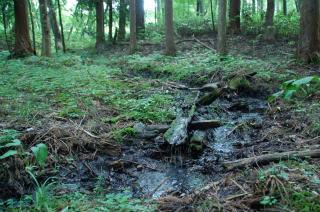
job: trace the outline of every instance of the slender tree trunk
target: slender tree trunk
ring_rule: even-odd
[[[39,7],[41,23],[42,39],[42,48],[41,55],[43,56],[50,57],[51,55],[51,44],[50,29],[50,25],[48,13],[47,8],[47,0],[39,0]]]
[[[287,16],[287,0],[283,0],[283,12],[284,16]]]
[[[227,47],[226,28],[226,19],[227,5],[227,1],[225,0],[219,0],[219,10],[218,29],[218,53],[221,55],[226,55],[227,53]]]
[[[58,23],[56,13],[55,8],[53,4],[52,0],[47,0],[47,2],[49,10],[49,15],[51,27],[54,35],[55,43],[55,47],[57,52],[62,49],[62,38]]]
[[[197,0],[197,8],[196,9],[198,17],[199,16],[204,14],[204,4],[203,0]]]
[[[62,43],[63,51],[65,54],[66,50],[65,39],[64,34],[64,30],[62,16],[61,7],[60,0],[57,0],[58,7],[59,17],[60,27],[61,31]],[[76,8],[77,10],[77,7]]]
[[[239,34],[241,30],[240,13],[241,1],[239,0],[230,0],[229,18],[229,28],[231,33],[234,34]]]
[[[156,9],[157,13],[157,23],[160,24],[161,22],[161,15],[162,17],[161,10],[161,0],[156,0],[156,5],[157,11]]]
[[[6,8],[7,4],[5,3],[3,3],[2,8],[2,22],[3,20],[4,33],[7,46],[8,51],[11,52],[11,48],[9,42],[7,32],[7,23],[6,12]]]
[[[105,38],[104,25],[104,4],[103,0],[97,0],[95,4],[96,10],[96,49],[98,50],[102,50],[104,47]],[[112,34],[111,35],[112,37]]]
[[[256,0],[252,0],[252,13],[255,14],[256,12]]]
[[[144,4],[144,0],[136,0],[136,24],[138,36],[139,37],[142,39],[144,38],[145,28],[145,17]]]
[[[268,0],[267,3],[268,3],[267,6],[267,10],[265,20],[265,25],[266,27],[273,26],[273,21],[275,9],[275,1],[273,0]]]
[[[301,1],[301,5],[300,9],[301,13],[300,26],[301,30],[300,31],[300,39],[298,49],[298,54],[301,59],[305,62],[309,63],[315,61],[319,59],[320,49],[320,5],[319,0],[307,0],[309,1],[303,0],[305,1]]]
[[[31,29],[32,33],[33,47],[33,53],[34,55],[38,54],[36,52],[36,41],[35,30],[34,21],[31,4],[30,0],[28,0],[29,12],[30,17]]]
[[[210,8],[211,14],[212,28],[213,32],[215,29],[215,20],[214,19],[215,15],[215,11],[213,7],[213,0],[210,0]]]
[[[109,12],[108,10],[109,16],[109,21],[108,25],[109,31],[109,41],[112,42],[113,38],[113,9],[112,0],[108,0],[108,6]]]
[[[136,19],[137,21],[136,15],[137,17],[136,10],[136,0],[130,0],[130,53],[133,54],[136,52],[137,48],[137,32]]]
[[[301,4],[301,0],[295,0],[296,9],[299,14],[300,12]]]
[[[15,32],[15,45],[14,47],[12,56],[15,57],[22,57],[30,55],[33,53],[33,48],[32,50],[29,32],[28,19],[28,15],[27,8],[28,8],[26,0],[14,0],[14,6],[15,24],[15,28],[14,26]]]
[[[165,54],[171,56],[175,56],[176,52],[176,48],[174,40],[174,32],[173,13],[173,4],[172,0],[165,0],[165,25],[166,43],[166,47]]]
[[[125,40],[126,31],[125,27],[126,29],[126,0],[120,0],[119,11],[119,27],[118,40],[121,41]]]
[[[264,1],[262,0],[257,0],[258,2],[259,13],[261,13],[261,15],[264,11]]]

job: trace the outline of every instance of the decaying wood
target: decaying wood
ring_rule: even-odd
[[[191,108],[186,116],[180,116],[175,119],[172,123],[169,129],[165,132],[164,137],[165,141],[166,141],[171,145],[177,146],[183,144],[187,142],[189,136],[188,133],[188,127],[196,111],[196,103],[200,93],[199,91]]]
[[[218,98],[222,95],[223,91],[223,89],[221,88],[217,89],[216,89],[209,93],[207,93],[200,98],[198,99],[196,104],[199,106],[205,106],[209,105]]]
[[[203,130],[216,128],[221,126],[222,124],[223,123],[219,120],[203,120],[199,121],[194,121],[189,124],[189,130]]]
[[[268,154],[255,157],[247,158],[234,161],[223,162],[223,166],[228,170],[232,170],[237,168],[241,168],[245,166],[253,166],[257,164],[267,164],[271,162],[276,162],[284,159],[288,159],[294,157],[303,158],[308,157],[315,158],[319,158],[320,156],[320,149],[316,149],[314,150],[294,151],[279,153]]]

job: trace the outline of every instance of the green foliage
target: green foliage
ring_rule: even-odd
[[[42,167],[44,167],[48,154],[48,149],[46,145],[42,143],[40,143],[35,146],[31,148],[32,151],[38,164]]]
[[[281,86],[281,91],[278,92],[269,97],[269,101],[273,101],[277,99],[278,98],[282,98],[285,100],[289,100],[295,95],[306,96],[319,91],[320,85],[320,77],[316,76],[308,76],[310,77],[306,77],[298,79],[291,80],[284,82]]]
[[[264,205],[265,206],[271,206],[276,204],[277,203],[277,199],[275,197],[271,196],[265,196],[260,200],[260,204]]]
[[[315,195],[308,191],[302,191],[300,192],[295,192],[291,195],[290,196],[290,206],[298,211],[305,212],[315,212],[320,211],[320,197],[319,195]]]
[[[134,128],[130,127],[125,127],[127,128],[122,128],[114,130],[112,134],[113,139],[118,142],[122,142],[126,137],[134,137],[136,134],[136,130],[135,132]]]
[[[15,130],[7,129],[4,130],[0,130],[0,160],[7,159],[5,158],[11,157],[18,154],[18,148],[21,147],[21,141],[16,138],[20,134]],[[4,150],[5,152],[2,151]]]

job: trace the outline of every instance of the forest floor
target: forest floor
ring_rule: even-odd
[[[267,102],[268,97],[279,90],[282,82],[304,76],[319,75],[320,69],[316,66],[305,66],[294,58],[295,42],[283,40],[271,43],[243,37],[233,37],[230,41],[230,55],[222,58],[198,42],[186,41],[180,43],[177,57],[163,56],[160,45],[145,45],[136,55],[127,55],[127,46],[109,46],[104,53],[97,55],[93,49],[73,50],[66,54],[58,54],[51,58],[31,57],[18,60],[6,60],[7,52],[0,52],[0,138],[17,138],[23,142],[23,154],[7,159],[0,167],[0,207],[29,209],[46,207],[57,210],[67,209],[84,211],[106,210],[151,211],[157,208],[164,211],[189,210],[259,210],[271,208],[281,210],[320,211],[320,168],[318,159],[293,157],[263,166],[259,164],[229,171],[223,166],[223,162],[277,152],[319,149],[320,133],[320,97],[319,92],[309,96],[286,101],[280,99],[272,103]],[[244,87],[223,95],[211,105],[198,109],[196,119],[218,119],[226,123],[219,128],[207,130],[206,142],[201,149],[184,149],[162,148],[163,140],[162,132],[148,139],[138,134],[145,125],[169,125],[181,111],[193,103],[198,92],[184,88],[197,88],[208,83],[219,82],[229,76],[241,76],[257,72]],[[40,185],[47,197],[40,200],[31,195],[35,185],[25,170],[25,166],[34,164],[34,158],[29,156],[30,148],[38,143],[46,143],[50,153],[45,167],[32,169],[38,181],[43,183],[49,178],[53,183]],[[206,44],[213,47],[214,40]]]

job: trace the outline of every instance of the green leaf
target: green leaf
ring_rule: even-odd
[[[13,142],[7,144],[2,146],[0,146],[0,150],[2,148],[14,147],[19,146],[21,145],[21,141],[17,139],[14,139]]]
[[[32,151],[35,157],[35,158],[39,165],[43,167],[45,164],[48,154],[48,149],[46,145],[42,143],[39,144],[31,148]]]
[[[283,91],[279,91],[279,92],[272,94],[268,99],[269,102],[273,102],[274,101],[278,98],[282,96],[281,95],[285,92]]]
[[[310,76],[308,77],[302,78],[294,81],[292,84],[296,86],[299,86],[308,84],[316,78],[312,76]]]
[[[1,156],[0,155],[0,160],[10,157],[17,154],[18,152],[15,150],[10,150],[8,151]]]
[[[296,94],[296,90],[288,90],[286,91],[285,91],[284,95],[284,99],[287,100],[291,99],[291,97],[292,97],[295,92]]]

